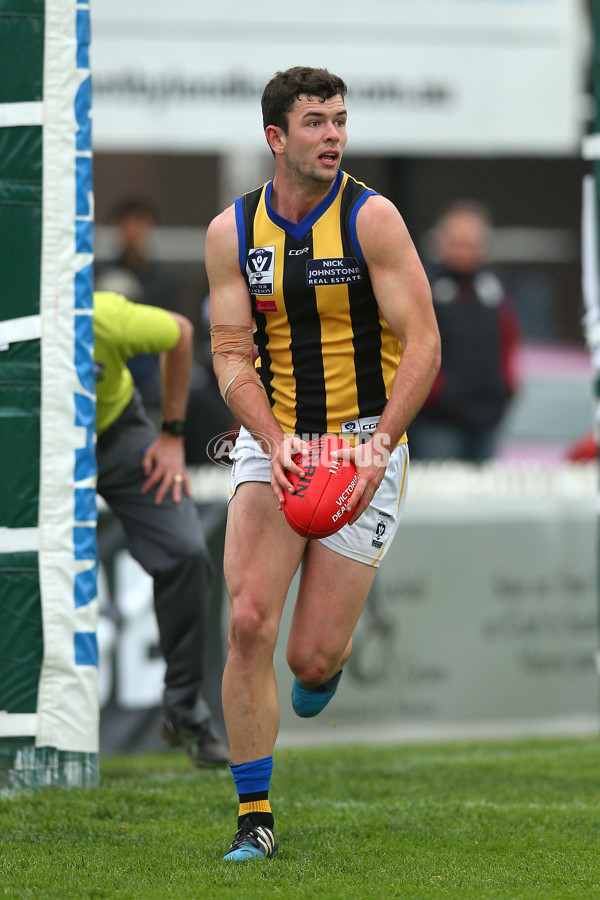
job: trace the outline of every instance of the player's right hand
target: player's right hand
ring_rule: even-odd
[[[305,470],[293,460],[300,452],[304,461],[309,455],[309,443],[294,435],[284,437],[274,448],[271,459],[271,485],[280,510],[285,502],[285,492],[293,492],[293,487],[285,474],[289,471],[302,476]]]

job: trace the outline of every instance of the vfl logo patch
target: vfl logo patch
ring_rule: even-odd
[[[386,528],[386,522],[379,518],[372,539],[372,546],[376,548],[376,549],[380,549],[383,545]]]
[[[249,283],[250,293],[256,296],[274,295],[274,276],[275,246],[249,249],[247,256],[246,271]],[[256,307],[259,311],[276,310],[275,301],[257,301]]]
[[[306,268],[307,286],[346,284],[361,281],[362,275],[357,258],[352,257],[316,259],[307,260]]]

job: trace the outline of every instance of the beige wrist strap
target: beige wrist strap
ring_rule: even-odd
[[[212,355],[221,354],[225,359],[225,365],[218,379],[219,390],[226,404],[234,391],[244,384],[254,384],[264,390],[263,386],[253,363],[254,333],[252,327],[245,327],[230,325],[215,325],[210,328]]]

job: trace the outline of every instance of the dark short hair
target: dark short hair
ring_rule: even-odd
[[[147,219],[156,222],[158,217],[155,209],[151,202],[143,197],[131,196],[120,201],[114,208],[111,215],[111,221],[118,223],[132,217],[137,217]]]
[[[331,73],[327,69],[296,66],[283,71],[278,71],[265,86],[261,101],[264,129],[269,125],[280,127],[287,135],[288,125],[288,114],[297,98],[301,95],[317,97],[323,102],[339,94],[343,99],[347,92],[347,86],[341,78]]]

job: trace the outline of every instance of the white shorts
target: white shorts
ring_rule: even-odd
[[[319,539],[320,543],[340,554],[377,568],[389,547],[396,532],[403,509],[407,492],[409,464],[408,445],[404,443],[397,446],[391,454],[384,478],[368,507],[354,524],[347,524],[331,536]],[[271,483],[270,456],[265,453],[249,432],[242,425],[236,443],[230,455],[233,462],[230,486],[232,498],[240,484],[247,482],[258,482]]]

